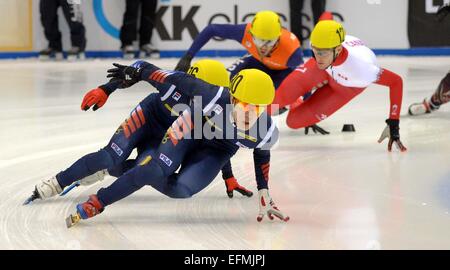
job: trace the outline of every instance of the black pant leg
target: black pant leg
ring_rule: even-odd
[[[70,29],[71,41],[72,46],[79,47],[84,52],[86,45],[85,28],[83,24],[83,18],[81,10],[81,4],[76,2],[78,1],[66,0],[60,0],[60,4],[63,10],[63,12]]]
[[[291,28],[291,32],[295,34],[302,43],[303,43],[302,32],[302,18],[301,13],[303,8],[304,2],[303,0],[289,0],[290,10],[290,18],[291,22],[290,23]]]
[[[125,46],[130,45],[136,40],[137,36],[137,20],[140,2],[140,0],[126,0],[126,6],[124,15],[123,19],[123,23],[120,31],[121,49]]]
[[[141,12],[141,17],[139,34],[140,46],[147,44],[151,42],[152,35],[155,21],[155,16],[157,4],[157,0],[141,0],[142,5]]]
[[[58,28],[58,20],[57,11],[59,4],[59,0],[40,0],[40,9],[41,21],[44,31],[45,36],[49,43],[49,47],[50,47],[56,50],[61,51],[62,49],[61,34]]]
[[[318,20],[321,15],[325,10],[326,2],[326,0],[311,0],[312,11],[313,13],[314,24],[317,24]]]

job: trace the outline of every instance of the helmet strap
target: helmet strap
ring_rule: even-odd
[[[336,60],[338,56],[336,52],[336,47],[334,47],[333,50],[333,60],[331,64],[332,65]]]
[[[327,68],[328,68],[333,65],[338,57],[338,53],[337,55],[336,50],[337,47],[334,47],[333,50],[333,59],[331,63]]]

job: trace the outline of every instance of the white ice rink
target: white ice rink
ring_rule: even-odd
[[[64,219],[68,214],[74,212],[76,203],[84,201],[101,187],[111,184],[112,177],[94,186],[77,188],[66,196],[22,206],[23,201],[32,193],[35,184],[66,168],[83,155],[97,150],[107,143],[112,134],[137,103],[153,90],[147,83],[141,83],[131,88],[117,91],[111,95],[106,105],[96,112],[80,110],[80,104],[85,92],[105,82],[106,69],[115,61],[130,63],[122,60],[88,60],[81,62],[38,62],[34,60],[0,61],[0,249],[450,249],[450,103],[435,113],[415,118],[407,117],[408,104],[430,96],[450,66],[450,57],[379,57],[380,65],[399,73],[404,78],[404,93],[400,131],[402,141],[408,148],[407,153],[387,152],[387,142],[378,145],[377,140],[385,126],[389,104],[388,88],[372,86],[320,125],[331,132],[329,136],[315,135],[304,135],[304,130],[289,130],[284,123],[286,113],[277,119],[281,134],[280,146],[272,152],[270,178],[270,193],[278,207],[290,216],[290,222],[284,223],[277,220],[257,223],[258,206],[251,151],[242,150],[231,160],[239,182],[256,192],[252,198],[245,198],[237,194],[232,200],[226,196],[224,184],[220,176],[207,188],[192,198],[183,200],[170,199],[148,187],[109,207],[99,216],[67,230]],[[176,65],[176,59],[160,59],[152,62],[160,67],[170,69]],[[341,127],[347,123],[355,124],[356,133],[341,133]],[[235,59],[221,59],[227,66]]]

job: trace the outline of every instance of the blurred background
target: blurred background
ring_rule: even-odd
[[[326,10],[333,12],[335,20],[341,21],[349,34],[359,37],[378,54],[413,55],[450,55],[450,15],[445,20],[449,22],[438,23],[435,14],[439,7],[450,2],[449,0],[398,0],[394,1],[380,0],[335,0],[326,2]],[[190,1],[176,0],[159,0],[153,18],[154,29],[151,42],[161,53],[161,57],[179,57],[190,45],[194,37],[206,26],[211,23],[229,23],[236,24],[249,22],[257,11],[267,9],[275,11],[281,15],[284,27],[291,29],[290,0],[247,0],[243,1],[195,0]],[[39,52],[48,46],[41,21],[41,15],[38,0],[1,0],[0,5],[0,58],[37,57]],[[71,14],[72,19],[81,14],[85,28],[86,48],[86,57],[121,57],[120,27],[122,27],[126,1],[122,0],[107,1],[101,0],[68,0],[79,6],[80,14]],[[209,42],[198,56],[241,56],[244,52],[240,44],[231,40],[225,41],[216,40]],[[301,17],[300,33],[304,49],[309,47],[308,38],[314,24],[311,0],[305,0],[301,10],[295,11],[297,16]],[[68,51],[71,47],[69,26],[63,15],[63,10],[58,8],[58,15],[59,28],[62,34],[63,50]]]

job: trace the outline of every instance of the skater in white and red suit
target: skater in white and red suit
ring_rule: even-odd
[[[314,125],[330,116],[363,91],[372,83],[388,86],[390,90],[390,109],[389,116],[386,121],[387,125],[378,142],[382,142],[385,138],[389,138],[388,148],[390,152],[394,143],[402,153],[407,150],[400,140],[399,129],[399,120],[402,102],[403,82],[400,76],[388,70],[377,65],[375,54],[360,39],[345,34],[345,30],[341,24],[333,20],[322,20],[316,25],[311,34],[311,45],[314,57],[308,60],[305,64],[301,65],[284,80],[278,89],[273,104],[277,104],[281,108],[292,103],[287,118],[287,125],[291,128],[296,129]],[[313,90],[315,92],[304,102],[300,97]]]

